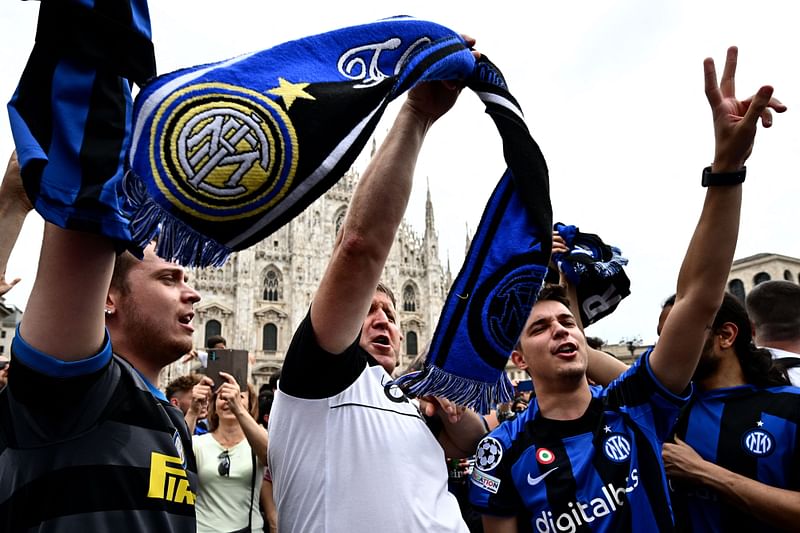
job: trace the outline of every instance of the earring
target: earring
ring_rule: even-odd
[[[106,316],[110,316],[113,315],[114,311],[112,309],[106,308],[105,307],[104,312]]]

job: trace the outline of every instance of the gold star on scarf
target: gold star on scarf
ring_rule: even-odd
[[[287,112],[297,98],[316,100],[313,96],[306,92],[305,88],[309,86],[309,83],[292,83],[279,76],[279,87],[267,91],[267,93],[282,97],[287,110]]]

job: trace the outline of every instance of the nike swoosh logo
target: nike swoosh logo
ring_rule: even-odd
[[[528,473],[527,480],[529,484],[529,485],[534,486],[540,483],[543,479],[556,470],[557,470],[558,467],[554,467],[554,468],[537,477],[533,478]]]

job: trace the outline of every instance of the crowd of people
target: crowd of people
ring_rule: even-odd
[[[704,171],[705,201],[678,275],[676,289],[658,320],[659,341],[629,367],[588,344],[576,307],[575,287],[566,281],[542,288],[510,359],[529,375],[512,404],[484,417],[441,397],[410,397],[393,382],[402,342],[394,294],[379,280],[408,203],[416,160],[428,130],[456,103],[461,87],[451,82],[424,83],[412,89],[358,184],[326,270],[306,316],[295,333],[278,377],[260,392],[225,373],[221,385],[201,373],[181,377],[159,388],[159,370],[192,351],[194,305],[201,299],[183,267],[157,257],[151,244],[141,258],[116,250],[110,239],[46,223],[36,279],[14,342],[0,397],[0,531],[173,531],[390,532],[765,531],[793,530],[800,519],[800,390],[790,385],[800,383],[800,286],[780,281],[762,283],[742,302],[724,291],[738,236],[742,186],[759,121],[769,128],[774,113],[786,110],[767,85],[743,100],[734,95],[737,48],[730,48],[719,83],[713,60],[705,60],[705,89],[713,118],[715,149],[711,166]],[[19,166],[12,155],[0,192],[0,266],[3,271],[23,220],[32,207],[23,188]],[[565,251],[564,241],[554,236],[553,252]],[[211,339],[211,349],[225,347],[224,339]],[[14,286],[2,280],[3,293]]]

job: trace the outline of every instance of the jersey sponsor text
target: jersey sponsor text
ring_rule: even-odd
[[[151,458],[150,475],[148,497],[165,500],[177,503],[195,504],[196,495],[191,491],[186,471],[182,468],[183,460],[179,457],[175,457],[152,451]]]
[[[603,517],[615,511],[625,503],[624,495],[632,492],[638,487],[639,481],[638,469],[634,468],[627,479],[628,485],[621,487],[615,487],[611,482],[601,488],[602,496],[595,497],[587,503],[577,501],[568,503],[569,511],[554,517],[551,511],[542,511],[535,521],[536,530],[540,533],[575,533],[580,526],[592,523],[595,519]]]

